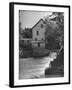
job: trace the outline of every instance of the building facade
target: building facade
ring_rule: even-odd
[[[32,29],[32,47],[34,47],[45,48],[45,25],[43,19],[41,19],[38,21],[39,22],[35,24]]]

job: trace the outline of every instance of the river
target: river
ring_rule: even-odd
[[[55,57],[56,59],[57,53],[55,52],[51,52],[49,56],[44,57],[40,58],[24,58],[19,60],[19,79],[27,79],[40,78],[45,78],[45,69],[51,67],[50,63],[53,61],[54,61]]]

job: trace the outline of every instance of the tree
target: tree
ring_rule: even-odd
[[[49,38],[53,38],[54,41],[53,44],[55,43],[59,43],[61,48],[62,47],[64,46],[64,17],[63,13],[59,12],[53,12],[51,16],[50,17],[46,17],[45,19],[46,25],[46,29],[45,27],[46,33],[45,32],[46,36],[46,42],[49,43],[53,40],[49,41]],[[52,15],[52,19],[51,17]]]
[[[23,38],[32,38],[32,32],[31,28],[25,28],[23,31]]]
[[[19,35],[20,39],[23,38],[32,38],[32,32],[31,28],[27,28],[23,29],[22,30],[21,23],[19,23]]]

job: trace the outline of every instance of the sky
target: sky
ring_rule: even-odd
[[[20,10],[19,14],[20,18],[19,21],[21,22],[21,26],[24,30],[25,26],[27,28],[32,28],[40,19],[44,19],[43,18],[52,14],[52,12],[44,11],[36,11],[24,10]]]

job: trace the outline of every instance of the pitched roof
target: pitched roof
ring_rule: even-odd
[[[45,22],[44,21],[43,18],[42,20],[41,18],[32,28],[32,29],[41,21]]]

